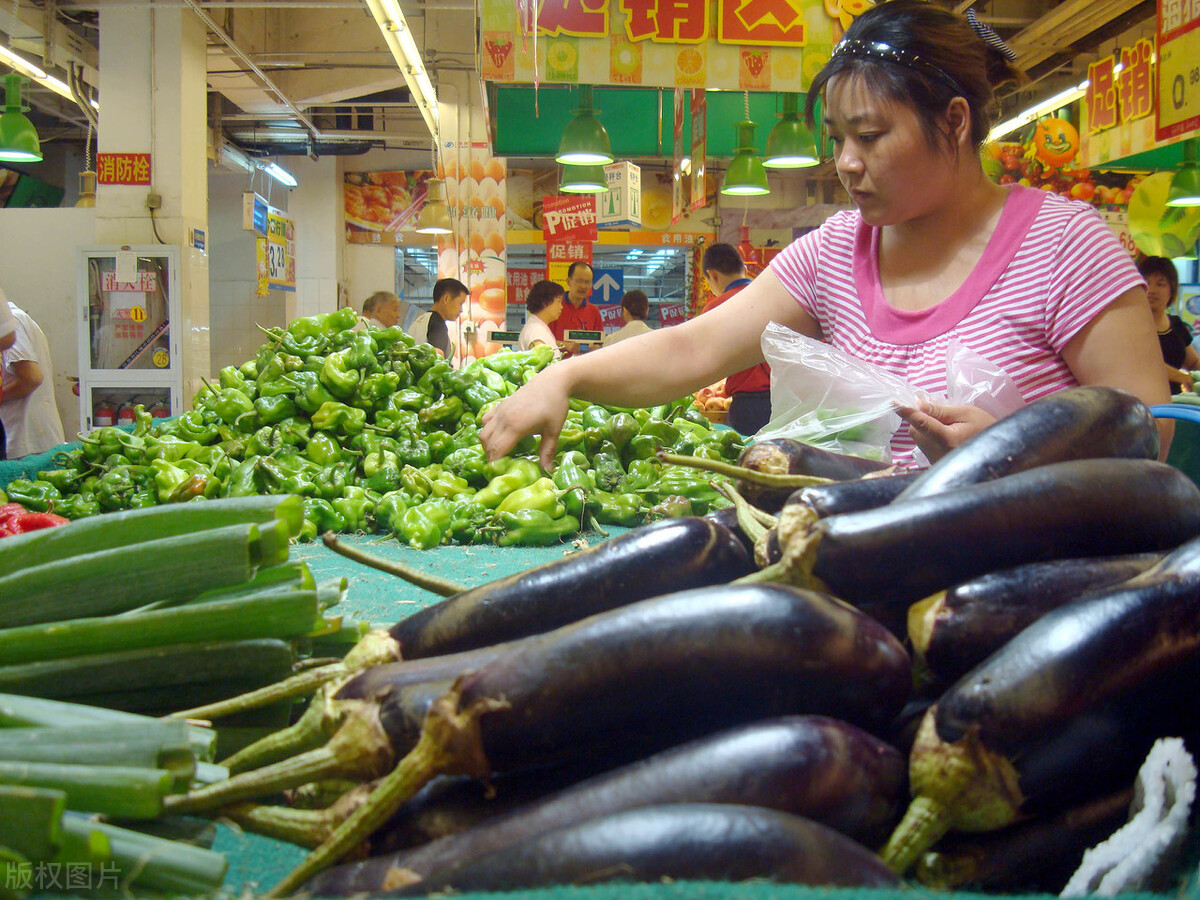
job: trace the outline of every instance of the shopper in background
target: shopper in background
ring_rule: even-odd
[[[561,358],[562,354],[552,330],[553,323],[561,317],[564,309],[564,291],[560,284],[543,279],[532,286],[526,300],[527,319],[520,333],[517,346],[517,350],[528,350],[540,345],[553,346],[556,360]]]
[[[53,370],[48,342],[41,328],[28,314],[10,302],[5,303],[0,294],[0,301],[10,312],[17,325],[14,343],[3,352],[2,383],[0,387],[0,420],[4,425],[7,458],[14,459],[45,451],[65,442],[64,431],[57,407],[53,387]]]
[[[728,425],[743,435],[754,435],[771,419],[770,367],[764,362],[727,376],[725,383],[725,394],[731,398],[728,416]],[[716,242],[705,249],[702,259],[702,269],[712,295],[701,312],[706,313],[716,308],[748,286],[751,282],[740,254],[735,247],[727,243]]]
[[[1092,207],[1049,192],[992,182],[984,173],[979,152],[995,119],[995,86],[1016,78],[1012,52],[982,26],[925,0],[888,0],[857,15],[807,93],[808,119],[820,98],[839,178],[856,205],[791,243],[752,284],[711,312],[628,343],[549,367],[488,413],[480,437],[492,459],[504,454],[525,434],[540,433],[542,463],[551,467],[570,397],[619,406],[645,407],[673,400],[764,360],[760,340],[768,323],[777,322],[902,378],[921,391],[947,391],[947,350],[953,340],[988,359],[1010,377],[1027,402],[1079,384],[1123,388],[1151,405],[1169,399],[1142,278],[1128,254]],[[977,407],[927,404],[899,411],[907,424],[893,435],[890,450],[897,464],[912,465],[915,443],[933,460],[995,420]],[[1164,454],[1173,429],[1160,421]]]
[[[599,309],[588,300],[592,292],[593,280],[593,269],[587,262],[575,261],[568,267],[567,290],[562,314],[552,327],[553,334],[562,347],[564,356],[578,355],[580,348],[579,342],[565,341],[565,332],[571,330],[602,331],[603,327]]]
[[[447,322],[458,320],[470,290],[460,281],[454,278],[443,278],[435,282],[433,293],[433,304],[430,311],[419,316],[408,329],[408,334],[418,342],[431,344],[447,359],[452,357],[454,346],[449,337]]]
[[[2,365],[5,352],[15,343],[16,337],[17,323],[9,308],[7,301],[2,289],[0,289],[0,369]],[[6,436],[2,421],[0,419],[0,459],[6,458]],[[2,384],[0,384],[0,404],[3,399]]]
[[[1138,264],[1138,269],[1147,282],[1147,296],[1154,320],[1171,393],[1192,392],[1193,386],[1190,370],[1200,369],[1200,355],[1192,345],[1192,332],[1179,316],[1167,312],[1177,299],[1179,287],[1178,272],[1171,260],[1164,257],[1150,256],[1142,259]]]
[[[363,316],[366,320],[366,324],[378,328],[385,328],[393,326],[399,321],[402,310],[401,301],[395,293],[387,291],[378,291],[369,296],[363,305]]]
[[[647,333],[653,330],[646,322],[649,311],[649,299],[644,291],[634,289],[625,293],[621,303],[622,316],[625,323],[623,327],[617,331],[604,337],[603,346],[609,346],[632,337]]]

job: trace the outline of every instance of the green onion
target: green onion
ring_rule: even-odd
[[[158,838],[135,831],[95,821],[84,815],[68,811],[64,813],[62,823],[65,834],[87,840],[102,837],[108,846],[109,854],[107,861],[113,868],[121,886],[192,896],[212,892],[222,883],[228,863],[222,854],[187,844]]]
[[[29,860],[50,859],[63,844],[60,823],[66,804],[66,795],[62,791],[40,788],[0,785],[0,846],[7,847]]]
[[[152,718],[122,711],[42,698],[0,693],[0,729],[39,727],[74,727],[108,723],[133,727],[158,721]],[[210,762],[215,758],[216,732],[210,728],[189,723],[187,727],[188,742],[198,762]]]
[[[66,794],[68,807],[80,811],[93,812],[117,818],[154,818],[162,813],[163,797],[171,792],[174,779],[166,770],[151,768],[134,768],[122,766],[106,766],[68,765],[53,763],[0,761],[0,784],[62,791]]]
[[[278,521],[267,525],[236,525],[80,555],[19,570],[0,579],[0,628],[111,614],[154,600],[171,602],[189,599],[214,586],[230,585],[249,580],[257,565],[273,565],[287,560],[286,526]]]
[[[235,525],[266,523],[276,518],[284,521],[290,537],[298,535],[303,520],[301,498],[290,495],[272,495],[179,504],[116,512],[74,521],[66,529],[45,529],[7,538],[0,546],[0,577],[27,568],[74,556],[141,544],[152,541]]]
[[[0,666],[4,666],[102,653],[126,651],[172,644],[222,640],[305,636],[324,625],[318,610],[318,591],[285,591],[152,611],[133,616],[88,618],[37,624],[0,630]]]

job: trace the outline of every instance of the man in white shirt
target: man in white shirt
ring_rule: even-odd
[[[15,321],[14,342],[3,353],[2,381],[0,385],[0,416],[6,435],[6,456],[12,459],[43,452],[65,442],[64,431],[54,397],[52,364],[48,343],[42,330],[30,316],[14,304],[0,299],[0,303]]]

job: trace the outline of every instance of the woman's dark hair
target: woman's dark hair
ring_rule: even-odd
[[[547,280],[540,280],[531,287],[526,302],[527,313],[531,315],[539,312],[552,304],[556,298],[563,296],[565,292],[564,288],[555,282]]]
[[[925,0],[886,0],[868,10],[854,20],[842,39],[848,48],[861,47],[863,52],[835,50],[831,59],[814,78],[807,94],[805,114],[811,128],[814,122],[814,105],[832,77],[849,73],[862,79],[867,88],[891,101],[905,103],[916,111],[931,147],[949,139],[938,123],[954,96],[964,97],[971,111],[971,138],[975,147],[982,147],[998,113],[994,89],[1003,83],[1022,80],[1021,74],[1003,54],[979,37],[965,18]]]
[[[649,299],[645,292],[640,290],[635,289],[625,293],[622,299],[621,306],[631,314],[635,319],[643,320],[647,318],[649,310]]]
[[[1166,279],[1170,288],[1170,298],[1168,305],[1172,304],[1176,300],[1179,289],[1179,281],[1178,270],[1170,259],[1159,256],[1146,256],[1137,263],[1137,267],[1141,275],[1145,278],[1152,274],[1160,275]]]

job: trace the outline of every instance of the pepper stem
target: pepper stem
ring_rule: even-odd
[[[339,540],[335,533],[326,531],[321,537],[326,546],[335,552],[347,558],[400,578],[423,589],[442,596],[452,596],[467,590],[467,586],[416,569],[396,561],[386,560],[350,546]]]
[[[833,479],[804,475],[789,475],[766,473],[756,470],[731,464],[723,461],[673,453],[660,449],[656,456],[664,463],[673,464],[709,471],[743,481],[768,487],[783,488],[799,488],[833,483]]]

